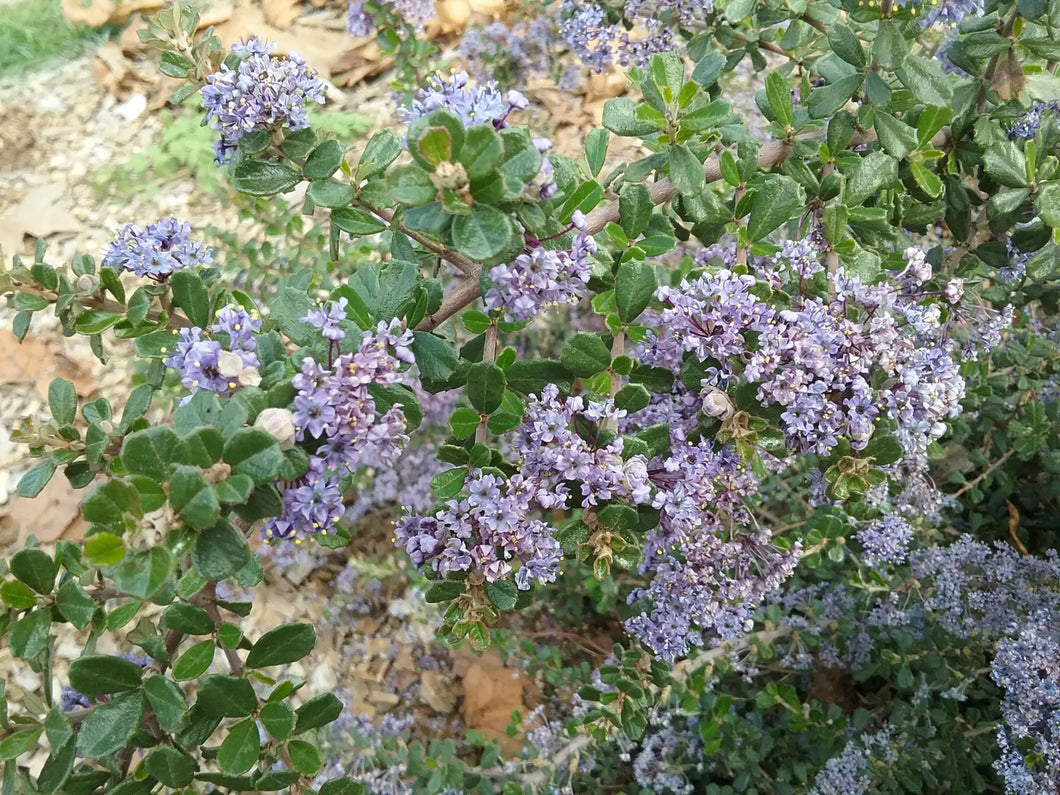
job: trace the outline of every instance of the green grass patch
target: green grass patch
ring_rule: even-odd
[[[21,0],[11,5],[0,5],[0,75],[19,74],[54,62],[60,59],[75,57],[117,32],[114,26],[96,28],[70,23],[62,14],[59,0]]]

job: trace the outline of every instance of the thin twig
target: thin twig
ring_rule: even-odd
[[[957,491],[951,495],[955,499],[959,497],[977,485],[1008,460],[1014,452],[1014,449],[1010,449],[974,479],[966,483]]]

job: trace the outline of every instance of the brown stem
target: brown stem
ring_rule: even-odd
[[[218,629],[224,622],[216,603],[217,596],[216,591],[216,583],[210,582],[197,594],[189,601],[202,607],[207,613]],[[232,676],[241,677],[244,672],[244,665],[236,650],[224,646],[223,650],[227,660]]]
[[[967,482],[959,489],[950,496],[957,498],[976,486],[992,473],[1006,462],[1014,453],[1014,449],[1008,449],[999,459],[994,462],[978,476],[972,480]]]
[[[614,336],[611,352],[612,362],[620,356],[624,355],[625,329],[621,327]],[[610,376],[609,395],[613,400],[621,388],[621,375],[613,370],[613,368],[609,368]],[[617,429],[617,420],[612,418],[607,418],[601,427],[606,430],[613,430]]]

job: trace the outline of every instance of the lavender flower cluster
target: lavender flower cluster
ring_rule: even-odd
[[[487,309],[502,309],[508,317],[517,321],[531,320],[547,309],[560,305],[577,303],[585,294],[590,275],[592,257],[597,249],[595,241],[586,232],[586,220],[582,211],[575,211],[571,224],[576,231],[570,250],[548,249],[539,244],[519,255],[512,263],[498,265],[490,270],[489,278],[493,285],[483,298]]]
[[[896,513],[891,513],[879,519],[872,520],[857,530],[856,537],[864,549],[863,561],[867,566],[875,568],[883,564],[901,565],[906,559],[909,545],[913,539],[914,533],[912,526],[906,520]]]
[[[203,329],[196,327],[181,329],[175,352],[164,361],[166,365],[180,372],[182,385],[192,394],[202,389],[222,395],[229,395],[242,387],[259,385],[261,379],[257,354],[257,340],[254,333],[262,327],[262,320],[256,311],[249,312],[240,306],[232,304],[221,309],[209,329],[209,337],[203,338]]]
[[[197,241],[192,241],[190,224],[171,217],[162,219],[143,228],[134,224],[128,224],[119,231],[117,238],[108,245],[103,255],[102,265],[120,270],[128,270],[140,277],[147,277],[162,283],[173,273],[179,270],[211,264],[213,260],[214,250]]]
[[[713,0],[647,2],[643,0],[627,0],[623,7],[623,16],[627,24],[609,22],[606,9],[601,5],[570,0],[563,0],[559,12],[559,38],[584,64],[597,73],[605,71],[615,64],[625,67],[634,66],[646,66],[653,54],[674,50],[679,43],[673,32],[679,27],[687,27],[713,11]]]
[[[1006,791],[1012,795],[1025,795],[1054,791],[1060,781],[1060,653],[1060,634],[1055,624],[1055,613],[1033,616],[1029,626],[1021,630],[1017,636],[1000,642],[990,670],[994,682],[1005,691],[1001,709],[1005,724],[998,727],[998,741],[1002,754],[995,764],[995,768],[1005,781]],[[1033,748],[1033,753],[1028,753],[1027,743]]]
[[[428,77],[424,88],[417,90],[411,106],[398,108],[398,116],[404,124],[410,125],[416,120],[440,109],[446,110],[458,117],[466,127],[491,123],[497,130],[508,126],[508,117],[513,111],[524,109],[530,104],[525,96],[514,90],[503,93],[494,81],[472,84],[467,71],[458,71],[446,79],[434,74]]]
[[[345,511],[340,488],[344,476],[362,466],[384,468],[392,466],[408,439],[405,433],[405,415],[400,403],[380,413],[370,391],[372,385],[393,385],[403,381],[402,366],[415,363],[410,347],[413,337],[411,330],[401,330],[399,321],[395,320],[364,332],[357,350],[340,356],[325,369],[311,357],[304,358],[300,373],[291,381],[297,392],[294,402],[295,439],[299,441],[324,440],[310,457],[308,472],[297,481],[285,484],[282,492],[283,514],[267,521],[262,532],[266,539],[292,539],[297,543],[307,536],[332,532]],[[332,316],[329,309],[322,316]]]
[[[1009,127],[1008,136],[1010,140],[1033,138],[1047,116],[1060,114],[1060,99],[1046,102],[1036,102],[1020,117]]]
[[[272,57],[270,53],[276,47],[252,38],[244,43],[233,45],[232,52],[242,59],[234,70],[224,63],[219,71],[208,76],[202,90],[202,103],[206,112],[205,121],[221,135],[214,147],[216,164],[221,165],[229,162],[241,138],[253,129],[277,130],[286,125],[292,131],[309,127],[307,102],[324,103],[325,85],[301,56],[292,52],[285,58]]]
[[[877,418],[887,417],[899,426],[896,433],[910,459],[923,459],[929,443],[945,432],[944,418],[956,416],[965,389],[958,365],[937,341],[941,315],[938,303],[919,304],[917,291],[931,276],[931,268],[917,249],[906,250],[907,267],[893,284],[867,285],[841,268],[829,276],[836,298],[828,300],[802,295],[806,281],[822,270],[812,245],[787,243],[775,260],[759,266],[766,281],[780,287],[785,272],[794,278],[800,293],[790,308],[777,310],[755,295],[756,277],[720,268],[674,288],[661,286],[655,294],[665,309],[646,318],[650,339],[637,351],[642,363],[678,370],[687,354],[709,364],[703,384],[705,397],[734,383],[740,376],[759,385],[758,398],[765,405],[780,405],[786,440],[793,451],[827,454],[845,435],[856,449],[864,448],[872,436]],[[748,344],[750,332],[757,333],[757,348],[751,351]]]
[[[364,0],[349,0],[347,11],[347,31],[353,36],[370,36],[380,23],[380,19],[387,11],[412,26],[416,32],[422,32],[425,26],[435,15],[434,3],[429,0],[392,0],[382,3],[379,11],[372,11]]]
[[[760,491],[759,480],[740,459],[731,445],[718,448],[706,439],[695,444],[673,439],[674,453],[648,472],[658,490],[651,505],[660,511],[660,523],[646,538],[640,574],[652,576],[648,587],[635,589],[628,598],[630,605],[647,599],[651,607],[626,621],[627,631],[670,662],[709,642],[731,640],[750,629],[754,609],[792,574],[802,551],[798,542],[788,550],[774,543],[768,529],[746,529],[755,523],[744,503]]]

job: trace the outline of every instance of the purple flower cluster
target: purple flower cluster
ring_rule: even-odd
[[[995,768],[1006,782],[1006,792],[1023,795],[1055,791],[1060,780],[1060,658],[1060,638],[1055,622],[1055,614],[1046,613],[1036,617],[1017,636],[999,642],[991,668],[993,681],[1005,691],[1001,709],[1005,724],[998,728],[998,741],[1003,754],[995,764]],[[1034,753],[1027,753],[1029,743]]]
[[[395,527],[395,542],[404,547],[415,566],[431,570],[441,577],[453,572],[476,571],[489,583],[508,578],[513,573],[518,589],[528,590],[534,582],[545,583],[555,581],[561,554],[559,543],[552,537],[549,525],[529,516],[538,490],[522,475],[506,479],[475,469],[468,474],[465,497],[448,501],[441,510],[431,516],[406,516]]]
[[[513,89],[504,94],[494,81],[472,85],[467,71],[460,71],[445,79],[437,75],[428,76],[426,87],[418,90],[410,107],[397,109],[399,117],[406,126],[438,109],[444,109],[458,117],[466,127],[490,123],[499,130],[508,126],[508,116],[515,110],[525,109],[530,104],[524,95]]]
[[[400,330],[399,320],[381,323],[375,329],[364,332],[358,349],[336,358],[331,369],[324,368],[310,356],[303,360],[301,371],[291,382],[298,391],[294,401],[294,420],[297,440],[322,439],[322,443],[309,458],[309,471],[298,481],[286,484],[282,494],[284,509],[281,516],[269,520],[262,531],[267,539],[294,539],[297,543],[307,536],[332,532],[345,511],[340,488],[343,477],[362,465],[383,468],[391,467],[408,439],[405,433],[405,417],[401,404],[395,404],[384,412],[378,412],[369,388],[373,385],[399,384],[405,376],[398,369],[415,361],[410,348],[413,338],[411,330]]]
[[[457,51],[475,76],[486,78],[499,61],[509,66],[524,82],[532,76],[548,73],[551,63],[551,47],[556,39],[556,20],[552,14],[546,11],[527,23],[508,27],[503,21],[496,21],[480,29],[471,29],[465,33]]]
[[[983,16],[985,7],[983,0],[898,0],[896,6],[912,8],[917,12],[923,12],[920,21],[922,28],[939,25],[948,29],[956,28],[966,15]]]
[[[556,385],[547,385],[539,398],[531,394],[521,426],[516,431],[513,446],[520,458],[520,470],[535,489],[535,501],[543,508],[569,509],[573,507],[568,482],[576,483],[580,494],[574,495],[578,505],[587,509],[605,500],[618,499],[633,505],[649,503],[651,496],[647,459],[640,454],[623,461],[623,441],[620,436],[601,446],[582,437],[576,430],[587,432],[594,423],[622,418],[626,412],[614,408],[613,401],[587,402],[579,395],[561,399]]]
[[[232,46],[233,53],[242,58],[235,70],[223,63],[220,71],[208,76],[202,91],[206,122],[221,135],[215,146],[215,162],[219,165],[228,163],[241,138],[247,133],[255,129],[277,130],[284,126],[296,131],[309,126],[307,102],[324,103],[325,85],[301,56],[292,52],[285,58],[274,58],[270,54],[275,45],[267,45],[253,37],[245,43]]]
[[[626,621],[627,631],[669,662],[706,643],[733,639],[749,630],[755,608],[791,575],[800,557],[800,545],[785,549],[773,543],[768,530],[740,530],[754,522],[743,503],[759,492],[759,479],[741,462],[732,445],[718,448],[705,440],[695,444],[674,445],[676,452],[650,471],[651,480],[657,489],[652,505],[660,511],[660,523],[646,538],[640,573],[653,578],[647,588],[637,588],[628,596],[630,605],[646,599],[651,607]]]
[[[364,0],[349,0],[347,12],[347,30],[353,36],[369,36],[378,25],[381,14],[388,12],[411,25],[418,32],[422,33],[426,24],[435,16],[434,3],[430,0],[391,0],[381,3],[382,12],[371,13]]]
[[[140,277],[148,277],[160,282],[165,281],[174,271],[213,263],[214,250],[197,241],[191,240],[191,225],[171,217],[159,220],[142,228],[134,224],[128,224],[119,231],[117,238],[108,245],[103,255],[102,265],[119,270],[128,270]]]
[[[644,0],[627,0],[623,8],[623,18],[634,25],[631,31],[623,24],[608,23],[606,9],[602,6],[577,0],[563,0],[560,6],[559,38],[584,64],[598,74],[616,63],[622,66],[646,66],[653,54],[675,50],[678,43],[673,30],[702,20],[704,16],[713,10],[713,0],[663,0],[657,3]]]
[[[907,521],[897,514],[893,513],[869,522],[857,530],[856,537],[864,550],[863,561],[865,565],[875,568],[887,563],[897,565],[904,562],[908,553],[908,547],[914,536],[913,528]]]
[[[259,362],[257,355],[257,341],[253,333],[261,328],[262,322],[257,312],[248,312],[238,305],[232,304],[218,311],[207,338],[203,338],[203,330],[197,327],[181,329],[175,352],[164,361],[167,366],[180,371],[182,385],[192,394],[202,389],[224,395],[228,395],[243,387],[260,384]]]
[[[1055,115],[1060,113],[1060,99],[1047,102],[1036,102],[1019,118],[1009,127],[1008,136],[1010,140],[1033,138],[1044,120],[1049,115]]]
[[[537,245],[521,254],[512,263],[499,265],[491,269],[489,276],[493,286],[483,298],[487,309],[503,309],[507,316],[517,321],[531,320],[549,308],[565,304],[574,304],[584,296],[590,275],[592,256],[596,251],[596,242],[586,232],[585,215],[577,210],[571,220],[576,231],[570,250],[553,250]]]

